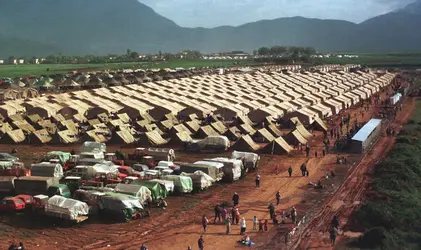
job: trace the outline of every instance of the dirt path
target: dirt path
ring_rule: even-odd
[[[340,218],[340,224],[345,225],[352,212],[360,206],[362,201],[364,192],[370,184],[370,180],[367,174],[372,172],[376,164],[387,155],[394,145],[395,137],[386,137],[382,136],[372,150],[365,156],[361,163],[356,166],[352,173],[343,184],[327,204],[320,214],[315,218],[311,222],[305,230],[300,241],[290,249],[298,248],[299,249],[332,249],[329,240],[329,236],[330,222],[335,214]],[[405,101],[404,106],[404,111],[400,112],[396,118],[392,123],[393,126],[401,128],[409,119],[415,107],[415,99],[411,98]],[[348,235],[352,235],[351,231]],[[342,237],[338,237],[338,241]]]

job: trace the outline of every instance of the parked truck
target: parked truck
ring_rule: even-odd
[[[48,194],[47,190],[48,190],[50,186],[59,184],[59,179],[57,178],[52,177],[30,176],[22,176],[24,177],[20,177],[14,181],[15,189],[15,193],[20,194],[25,194],[34,195],[43,194],[47,195]]]

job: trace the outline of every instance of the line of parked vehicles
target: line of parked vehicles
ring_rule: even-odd
[[[155,206],[162,206],[167,196],[173,194],[184,194],[206,189],[218,181],[231,182],[238,180],[248,172],[253,171],[258,167],[260,157],[253,153],[233,151],[231,158],[218,157],[200,160],[193,163],[177,162],[174,150],[167,148],[137,148],[133,154],[124,155],[119,152],[113,153],[107,153],[105,144],[94,142],[85,142],[80,149],[80,153],[55,151],[50,152],[37,163],[31,165],[30,169],[26,169],[16,156],[5,153],[0,153],[0,193],[3,198],[0,202],[0,211],[29,211],[33,213],[59,218],[79,223],[96,214],[112,214],[114,218],[118,218],[126,221],[141,218],[148,216],[148,208]]]

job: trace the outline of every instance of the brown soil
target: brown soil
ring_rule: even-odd
[[[278,235],[291,225],[274,226],[269,223],[269,232],[259,233],[252,231],[252,219],[254,215],[261,219],[269,219],[267,206],[275,200],[275,194],[279,189],[282,197],[281,204],[276,208],[288,212],[292,206],[296,206],[299,218],[313,207],[323,207],[323,200],[333,192],[330,187],[320,193],[308,185],[310,181],[315,183],[327,173],[334,169],[337,176],[333,181],[347,180],[322,212],[310,224],[301,245],[305,248],[310,245],[320,244],[320,236],[327,238],[321,232],[325,231],[326,224],[335,213],[340,214],[342,224],[350,211],[349,206],[353,204],[353,197],[359,198],[366,183],[364,174],[393,144],[393,138],[381,138],[378,144],[364,159],[363,163],[358,166],[359,156],[348,155],[349,165],[336,166],[336,154],[329,154],[325,157],[321,158],[322,134],[317,132],[311,143],[313,153],[308,164],[310,177],[300,177],[299,167],[307,158],[301,153],[290,157],[263,155],[259,172],[261,176],[261,186],[257,189],[254,184],[255,175],[251,174],[242,180],[232,184],[218,184],[203,193],[169,197],[167,201],[170,208],[164,211],[153,210],[151,218],[124,223],[112,223],[105,219],[92,219],[80,225],[70,226],[55,225],[44,219],[32,218],[23,214],[13,215],[1,215],[0,232],[0,249],[6,248],[12,240],[23,241],[28,249],[138,249],[142,243],[147,242],[149,249],[158,249],[185,250],[189,246],[197,249],[197,241],[202,232],[201,217],[204,213],[213,222],[213,208],[217,202],[230,201],[234,192],[238,192],[240,196],[239,213],[247,219],[247,229],[256,249],[283,249],[282,238]],[[236,242],[240,239],[239,226],[233,225],[229,235],[225,235],[225,226],[221,224],[210,224],[204,236],[206,249],[226,250],[244,247]],[[40,146],[15,146],[18,151],[17,155],[27,164],[44,153],[53,150],[70,150],[78,147]],[[211,156],[209,155],[179,153],[180,161],[189,161]],[[287,170],[290,165],[294,170],[292,178],[287,176]],[[372,112],[377,111],[373,109],[364,116],[364,120],[369,120]],[[2,145],[0,151],[10,151],[11,147]],[[109,146],[109,152],[121,148],[118,146]],[[123,152],[131,152],[134,148],[122,148]],[[277,176],[274,170],[277,166],[282,170]],[[319,151],[319,157],[314,159],[314,150]],[[359,108],[353,108],[352,115],[359,112]],[[399,117],[399,125],[407,118]],[[325,182],[335,188],[336,183]],[[352,164],[357,165],[350,171]],[[405,109],[410,109],[406,102]],[[343,195],[348,195],[345,200]],[[346,178],[351,173],[350,177]]]

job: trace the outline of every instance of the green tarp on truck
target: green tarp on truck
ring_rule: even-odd
[[[136,180],[131,183],[131,184],[143,186],[148,188],[151,192],[152,200],[156,201],[157,200],[162,199],[160,198],[165,199],[168,195],[166,188],[161,184],[154,182],[147,181],[141,180]]]

